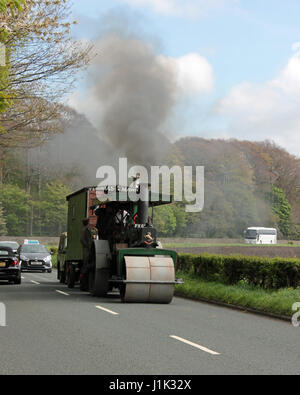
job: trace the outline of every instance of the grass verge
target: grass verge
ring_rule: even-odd
[[[234,306],[253,309],[261,312],[287,316],[291,316],[295,313],[292,310],[293,303],[300,302],[300,287],[296,289],[281,289],[277,291],[271,290],[266,290],[256,287],[254,287],[242,282],[233,286],[228,286],[222,283],[208,282],[195,277],[191,274],[182,273],[178,272],[176,275],[184,280],[184,284],[176,286],[176,295],[187,297],[197,300],[202,299],[206,299],[210,301],[225,303]]]
[[[57,268],[57,254],[54,254],[52,257],[52,262],[53,268]]]

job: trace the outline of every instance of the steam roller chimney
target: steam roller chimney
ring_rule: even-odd
[[[145,183],[141,183],[140,186],[140,199],[138,203],[138,223],[144,225],[148,224],[149,210],[149,185]]]

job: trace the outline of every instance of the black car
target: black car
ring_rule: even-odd
[[[4,280],[17,284],[21,284],[21,265],[12,248],[6,247],[0,247],[0,281]]]
[[[21,267],[22,271],[39,271],[51,273],[52,271],[52,258],[51,254],[45,246],[40,244],[23,244],[19,249],[19,259],[21,263]]]
[[[15,254],[17,254],[18,248],[19,248],[19,244],[17,242],[11,241],[0,241],[0,248],[4,247],[8,247],[12,249]]]

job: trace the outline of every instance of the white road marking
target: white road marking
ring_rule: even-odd
[[[38,285],[40,285],[40,283],[33,280],[31,280],[31,283]]]
[[[64,292],[59,290],[56,290],[57,293],[67,296],[70,296],[70,294]]]
[[[97,309],[102,310],[109,313],[113,315],[119,315],[119,313],[114,312],[110,310],[100,306],[95,306]]]
[[[189,341],[180,337],[172,335],[170,337],[176,340],[180,341],[184,343],[192,346],[203,351],[212,355],[220,355],[220,353],[218,353],[200,345]]]

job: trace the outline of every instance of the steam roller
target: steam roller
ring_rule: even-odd
[[[166,199],[161,195],[150,194],[149,185],[139,184],[135,187],[138,191],[139,201],[133,202],[128,197],[128,187],[121,192],[119,186],[115,189],[111,187],[101,193],[97,192],[97,198],[93,200],[93,204],[90,208],[95,216],[98,236],[93,242],[88,278],[89,290],[94,296],[105,297],[111,290],[119,290],[122,301],[128,303],[155,303],[168,304],[172,302],[175,285],[183,282],[175,278],[175,270],[177,255],[175,251],[163,249],[157,238],[157,232],[153,224],[154,218],[153,214],[155,205],[170,204],[170,199]],[[110,199],[111,191],[115,192],[114,199]],[[149,216],[149,211],[152,207],[152,216]]]

